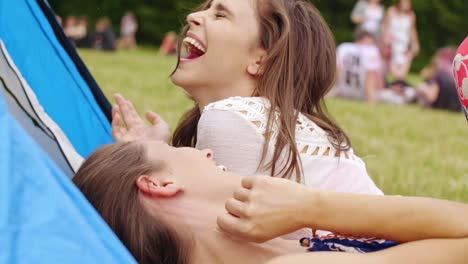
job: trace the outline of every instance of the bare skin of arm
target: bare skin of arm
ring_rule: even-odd
[[[419,87],[417,91],[418,96],[422,97],[424,101],[425,102],[430,105],[434,103],[437,99],[438,95],[439,97],[440,88],[437,83],[434,82],[429,84],[424,84]]]
[[[288,180],[261,176],[243,178],[241,187],[234,192],[233,197],[226,202],[226,214],[218,217],[218,225],[224,232],[244,240],[256,242],[263,242],[301,228],[308,227],[340,233],[360,235],[366,237],[379,237],[402,243],[409,242],[390,249],[374,253],[361,255],[350,255],[343,253],[326,253],[304,254],[284,256],[267,264],[290,263],[308,263],[314,261],[326,260],[326,263],[341,263],[345,260],[349,263],[465,263],[468,255],[468,205],[459,203],[428,198],[391,196],[377,196],[315,191]]]
[[[383,238],[399,242],[406,242],[429,239],[445,239],[468,238],[468,205],[459,203],[429,198],[392,196],[380,196],[330,192],[312,190],[289,180],[260,176],[243,178],[242,185],[226,203],[227,213],[218,218],[218,224],[222,230],[234,236],[247,240],[257,242],[263,242],[299,229],[308,227],[320,230],[326,230],[338,233]]]
[[[366,74],[366,84],[365,82],[366,90],[366,94],[367,102],[370,104],[375,104],[376,98],[377,81],[377,77],[378,73],[375,71],[367,71]]]
[[[356,195],[352,194],[324,192],[315,195],[316,202],[318,211],[314,212],[318,217],[308,217],[307,225],[318,229],[329,230],[340,233],[353,234],[370,237],[380,237],[399,242],[405,242],[428,239],[439,238],[443,239],[450,238],[468,238],[468,205],[459,203],[428,198],[412,197]]]
[[[420,50],[420,46],[419,39],[416,26],[416,16],[413,12],[412,18],[411,35],[411,50],[413,57],[417,56],[418,55]]]
[[[389,8],[385,15],[382,25],[382,35],[384,38],[384,42],[390,41],[386,39],[385,39],[387,35],[388,28],[390,19],[393,14],[394,10],[394,7],[390,7],[392,8]]]

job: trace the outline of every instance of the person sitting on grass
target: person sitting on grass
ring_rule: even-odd
[[[238,175],[222,169],[213,162],[214,154],[208,150],[201,151],[193,148],[174,148],[161,141],[135,141],[124,143],[116,143],[102,147],[87,158],[72,180],[100,214],[139,263],[181,264],[202,263],[291,263],[357,263],[406,263],[409,259],[413,263],[465,263],[468,256],[468,205],[425,198],[362,195],[322,191],[309,188],[289,180],[264,176],[242,178]],[[304,248],[298,241],[286,240],[277,237],[305,227],[332,231],[349,236],[337,236],[334,242],[312,238],[309,246],[303,239]],[[316,245],[321,242],[333,249],[350,249],[346,252],[374,252],[369,254],[332,253],[328,252],[313,253],[324,249]],[[350,235],[388,239],[401,244],[384,240],[366,239],[350,239]]]
[[[337,81],[330,95],[355,100],[366,101],[369,103],[374,103],[378,94],[382,89],[384,84],[383,71],[383,61],[373,35],[369,32],[358,29],[355,33],[355,43],[343,43],[338,46],[337,51]]]
[[[452,63],[454,59],[456,51],[455,48],[447,47],[438,50],[432,59],[431,64],[427,66],[422,70],[421,75],[425,81],[417,87],[416,92],[418,102],[424,107],[454,111],[461,111],[461,106],[458,97],[455,82],[452,73]]]
[[[91,46],[97,50],[110,51],[115,51],[116,47],[116,42],[115,33],[113,32],[111,23],[108,18],[103,17],[96,22],[95,31],[90,37],[92,45]]]
[[[177,46],[176,48],[177,40],[177,34],[172,31],[167,33],[162,41],[160,48],[160,52],[164,55],[175,55],[177,52]]]

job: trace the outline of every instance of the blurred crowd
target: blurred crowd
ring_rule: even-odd
[[[451,76],[451,64],[455,56],[455,47],[442,47],[436,51],[428,65],[421,72],[419,78],[412,77],[411,86],[408,79],[413,60],[418,55],[420,48],[417,26],[417,13],[412,9],[412,0],[398,0],[394,6],[385,7],[381,0],[358,0],[351,13],[350,19],[355,26],[354,41],[340,44],[337,48],[337,65],[338,73],[336,83],[330,94],[333,96],[372,103],[403,104],[415,103],[428,108],[436,108],[457,111],[461,111],[461,106],[458,100],[454,82]],[[67,17],[63,24],[65,34],[77,47],[111,51],[118,49],[133,49],[137,48],[136,35],[138,28],[138,22],[133,12],[128,12],[121,18],[118,39],[109,19],[104,17],[97,20],[94,27],[90,27],[86,17]],[[177,34],[173,32],[168,32],[161,43],[160,52],[165,55],[175,55],[177,48]],[[418,84],[413,80],[423,80]]]
[[[407,79],[414,58],[418,55],[420,48],[416,23],[417,15],[413,9],[411,0],[400,0],[394,5],[387,8],[378,0],[359,0],[352,11],[351,20],[355,25],[354,42],[340,44],[337,48],[337,57],[338,79],[330,95],[373,103],[405,104],[416,103],[429,108],[435,108],[456,111],[461,111],[461,106],[458,100],[454,82],[451,76],[451,67],[456,51],[454,47],[441,47],[433,56],[432,61],[420,72],[420,78],[422,82],[412,87]]]
[[[122,18],[120,24],[120,29],[118,39],[111,22],[108,18],[104,17],[97,20],[94,27],[90,27],[87,17],[80,17],[70,16],[66,18],[62,25],[64,30],[66,36],[73,42],[76,47],[83,48],[91,48],[106,51],[114,51],[117,49],[134,49],[137,47],[136,36],[138,29],[138,23],[135,15],[131,12],[127,12]],[[62,19],[58,16],[58,21],[62,24]]]

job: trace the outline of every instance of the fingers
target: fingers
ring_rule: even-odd
[[[227,211],[227,212],[236,217],[245,217],[245,204],[242,202],[233,198],[231,198],[226,201],[225,207]]]
[[[147,111],[145,115],[147,120],[153,125],[155,125],[159,123],[161,119],[159,115],[151,111]]]
[[[252,189],[253,186],[256,179],[255,176],[252,176],[248,177],[244,177],[241,182],[242,187],[246,188],[247,189]]]
[[[131,127],[133,125],[137,122],[137,117],[135,117],[134,113],[134,109],[132,105],[119,94],[115,94],[115,99],[119,108],[120,112],[123,122],[127,128]]]
[[[217,217],[217,224],[220,229],[224,232],[237,237],[242,237],[243,235],[244,228],[245,224],[241,219],[233,216],[229,214],[223,214],[223,215]]]
[[[137,120],[139,119],[139,116],[132,102],[128,100],[126,100],[126,103],[129,110],[129,113],[132,117],[133,118]]]
[[[243,202],[245,202],[249,201],[249,190],[248,190],[244,188],[239,188],[234,191],[233,196],[236,200]]]
[[[120,111],[118,107],[118,105],[114,105],[112,108],[112,119],[114,119],[114,118]]]
[[[124,135],[126,130],[123,126],[123,123],[121,117],[119,113],[118,106],[114,106],[112,110],[113,114],[112,122],[111,127],[112,125],[112,134],[113,138],[117,141],[121,141]]]
[[[229,214],[224,214],[217,217],[217,225],[221,230],[229,235],[248,241],[258,243],[262,243],[268,240],[268,238],[261,235],[255,231],[254,225],[251,223],[241,218],[238,218]]]

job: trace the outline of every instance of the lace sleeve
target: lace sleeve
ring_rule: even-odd
[[[207,106],[203,112],[198,125],[198,135],[196,147],[200,149],[210,148],[214,153],[214,159],[218,164],[226,166],[228,170],[243,175],[254,175],[257,171],[263,149],[264,139],[259,127],[253,119],[248,117],[256,114],[255,113],[239,104],[233,105],[228,99],[223,101]]]

